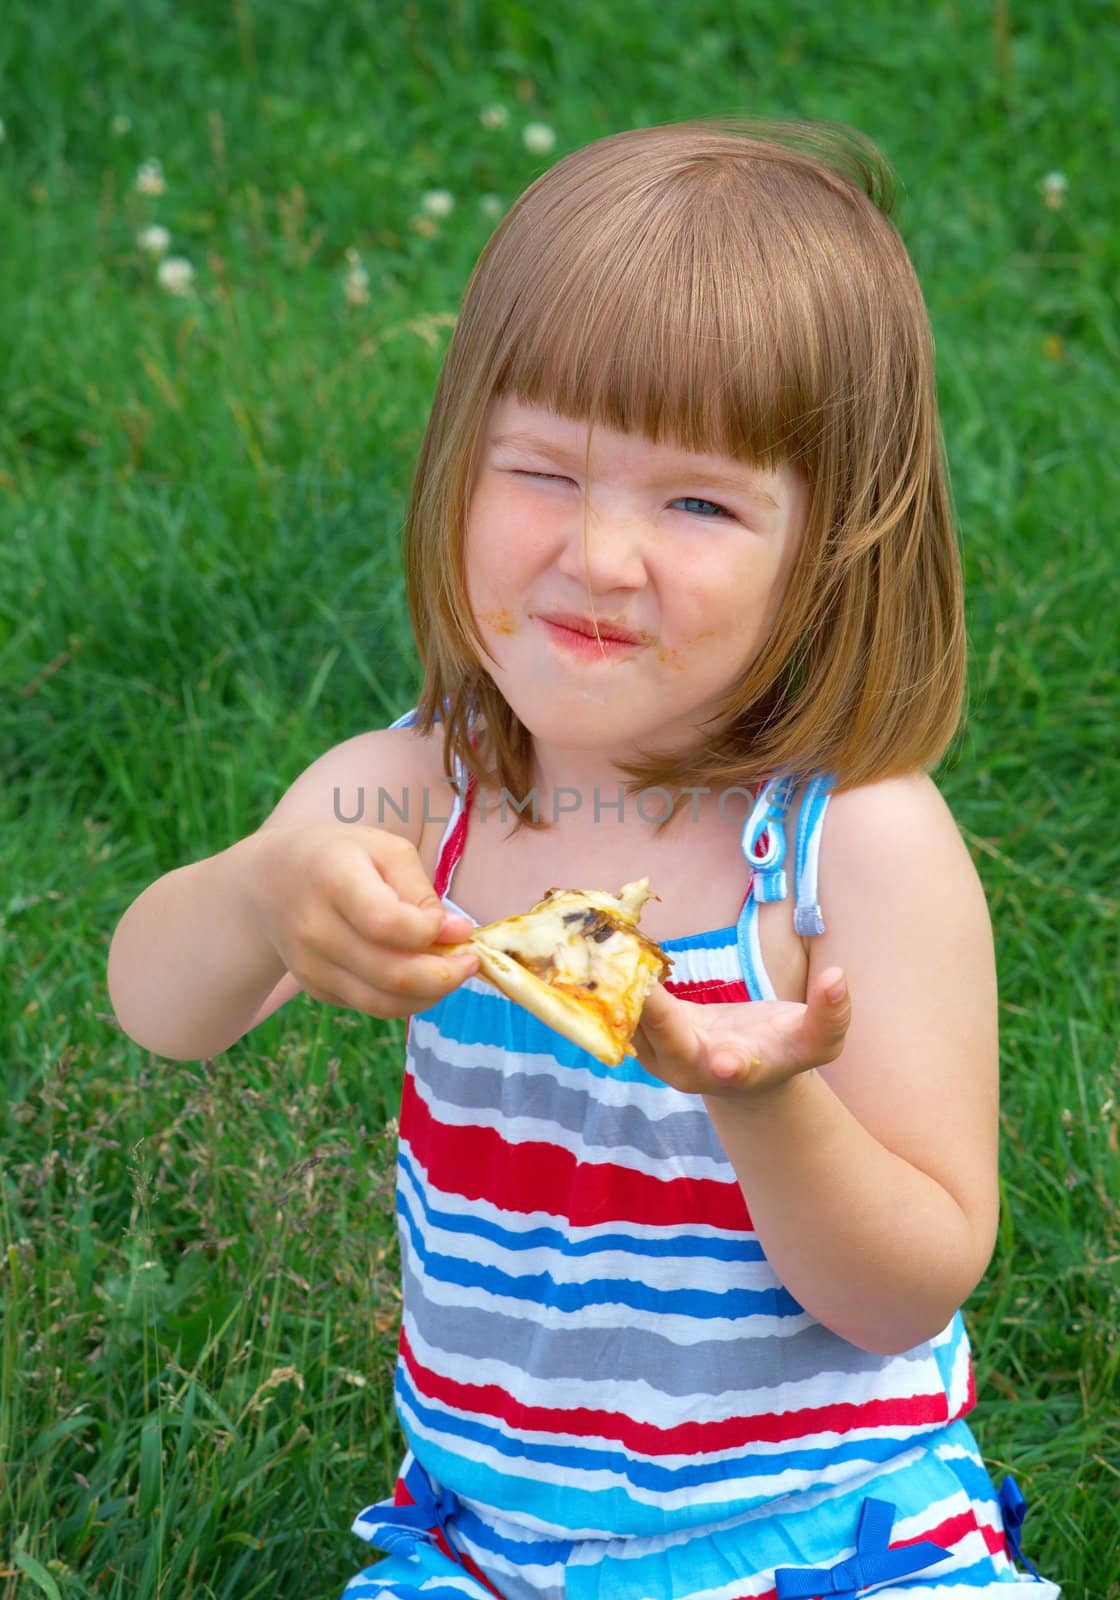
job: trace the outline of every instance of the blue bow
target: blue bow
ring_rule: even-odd
[[[888,1502],[868,1498],[861,1508],[855,1556],[828,1569],[780,1569],[774,1573],[778,1600],[812,1600],[816,1597],[827,1597],[831,1600],[852,1600],[862,1590],[889,1580],[910,1576],[944,1559],[950,1553],[928,1539],[896,1549],[889,1549],[889,1538],[896,1508]]]
[[[415,1501],[410,1505],[398,1505],[385,1501],[378,1503],[375,1535],[377,1547],[389,1553],[396,1551],[407,1554],[417,1539],[425,1543],[434,1543],[437,1528],[446,1535],[446,1523],[458,1510],[458,1501],[453,1492],[447,1489],[440,1489],[437,1495],[432,1481],[419,1463],[413,1462],[403,1480]]]
[[[1027,1503],[1015,1479],[1009,1475],[1002,1481],[998,1495],[1007,1542],[1015,1561],[1024,1565],[1037,1580],[1041,1576],[1022,1551],[1020,1534],[1028,1510]]]

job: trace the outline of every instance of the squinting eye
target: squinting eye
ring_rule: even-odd
[[[526,469],[513,469],[515,475],[542,481],[552,481],[562,483],[572,481],[561,475]]]
[[[706,518],[709,512],[713,512],[722,517],[729,517],[731,514],[718,504],[698,497],[682,497],[676,504],[684,506],[690,515],[698,515]],[[707,508],[703,511],[697,511],[699,507]]]

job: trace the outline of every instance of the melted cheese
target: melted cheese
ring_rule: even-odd
[[[573,916],[571,904],[559,899],[554,903],[544,902],[540,909],[524,918],[512,918],[492,934],[492,942],[548,982],[586,989],[605,988],[615,993],[628,982],[632,966],[630,947],[624,934],[614,931],[601,938],[586,938],[584,920],[577,912],[575,921],[565,922],[565,916]]]

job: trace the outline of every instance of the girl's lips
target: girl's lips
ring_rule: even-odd
[[[600,628],[599,638],[591,631],[582,631],[590,625],[580,621],[579,626],[573,626],[558,617],[541,615],[538,619],[542,623],[549,638],[562,648],[576,655],[589,659],[601,659],[624,655],[639,648],[642,641],[636,637],[615,637]]]

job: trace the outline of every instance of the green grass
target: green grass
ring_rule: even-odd
[[[1118,825],[1115,418],[1117,413],[1117,10],[1110,4],[686,3],[628,0],[571,13],[512,0],[333,6],[310,0],[172,5],[169,0],[9,0],[0,39],[0,720],[5,1067],[0,1204],[0,1597],[334,1597],[363,1560],[348,1520],[387,1487],[398,1448],[389,1390],[397,1304],[388,1211],[401,1030],[298,1000],[218,1061],[185,1068],[147,1056],[114,1029],[103,976],[115,919],[153,876],[248,832],[306,762],[335,741],[405,709],[417,677],[403,610],[397,543],[411,465],[460,289],[492,220],[549,159],[526,151],[520,132],[532,120],[556,129],[557,154],[615,128],[721,110],[848,119],[881,142],[902,178],[898,217],[925,284],[938,342],[943,404],[970,580],[972,721],[941,778],[986,881],[998,937],[1004,1028],[1004,1214],[997,1256],[969,1308],[982,1397],[975,1426],[996,1472],[1012,1468],[1029,1496],[1028,1551],[1074,1597],[1120,1597],[1120,1082],[1116,1065]],[[167,296],[134,236],[158,220],[197,269],[191,296]],[[370,302],[348,306],[342,281],[354,248],[370,276]],[[160,159],[168,187],[158,199],[134,191],[140,161]],[[456,196],[450,217],[426,218],[420,196],[438,186]],[[1045,206],[1038,181],[1056,169],[1069,179],[1063,207]],[[478,113],[495,102],[510,112],[506,128],[484,128]]]

